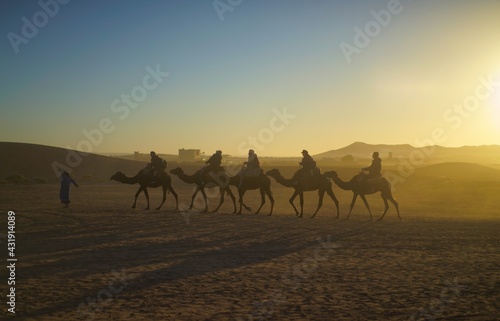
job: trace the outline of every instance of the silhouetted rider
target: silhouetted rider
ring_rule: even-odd
[[[248,158],[246,162],[243,163],[247,166],[240,171],[239,176],[240,174],[240,181],[239,186],[240,188],[243,184],[245,175],[246,176],[257,176],[259,175],[261,170],[260,166],[260,162],[258,158],[253,149],[250,149],[248,153]]]
[[[379,154],[378,152],[374,152],[372,156],[373,159],[371,165],[368,167],[362,168],[363,171],[368,171],[368,174],[364,177],[367,178],[376,178],[381,177],[381,163],[382,161],[380,157],[379,159]]]
[[[161,172],[167,167],[167,162],[161,158],[153,151],[150,152],[151,160],[150,165],[152,170],[151,172],[151,176],[155,177],[160,176]]]
[[[303,150],[302,153],[303,157],[301,162],[299,164],[300,166],[301,164],[304,171],[305,172],[310,171],[311,175],[313,170],[316,168],[316,163],[313,159],[309,154],[307,150]]]
[[[206,167],[202,170],[202,175],[203,177],[209,173],[210,172],[216,172],[220,170],[222,170],[221,163],[222,165],[222,152],[221,150],[217,150],[205,163],[206,163]]]
[[[221,166],[222,162],[222,152],[221,150],[217,150],[206,162],[207,166],[210,167],[216,168]]]

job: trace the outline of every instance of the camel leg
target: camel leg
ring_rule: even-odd
[[[178,203],[178,195],[175,191],[171,185],[168,188],[168,189],[174,197],[176,202],[176,205],[175,210],[179,210]]]
[[[402,221],[402,217],[400,216],[399,205],[397,201],[392,197],[392,195],[388,198],[395,207],[398,215],[398,219],[399,217],[400,221]]]
[[[243,198],[246,191],[246,190],[238,188],[239,202],[239,210],[238,214],[242,214],[242,207],[245,206],[245,207],[248,211],[250,209],[245,205],[244,205]]]
[[[323,189],[319,189],[318,196],[319,194],[319,200],[318,205],[316,210],[312,216],[311,218],[314,218],[321,207],[323,203],[323,201],[325,190]]]
[[[366,199],[365,195],[361,194],[360,195],[360,196],[364,203],[366,207],[367,208],[370,215],[370,220],[374,220],[373,219],[370,207]]]
[[[136,191],[134,202],[132,206],[132,208],[136,208],[136,205],[137,199],[140,193],[141,193],[143,189],[142,185],[141,188],[140,186],[137,192]]]
[[[267,215],[271,216],[273,212],[274,203],[274,199],[272,193],[270,189],[268,189],[267,188],[266,193],[271,203],[271,209],[269,214]]]
[[[239,187],[238,190],[238,195],[239,209],[237,213],[238,214],[242,214],[243,200],[242,191]]]
[[[205,207],[203,211],[206,212],[208,211],[208,202],[206,194],[204,189],[203,186],[200,190],[202,194],[205,204]]]
[[[358,194],[354,192],[352,201],[350,205],[350,209],[347,218],[346,216],[346,220],[349,219],[350,216],[353,208],[355,204]]]
[[[259,213],[261,209],[265,203],[265,191],[262,189],[260,189],[261,200],[261,204],[259,208],[257,210],[255,214],[259,214]]]
[[[300,202],[300,215],[297,217],[302,218],[303,216],[303,210],[304,200],[304,196],[303,192],[300,192],[299,196]]]
[[[232,200],[234,208],[233,213],[234,215],[236,212],[236,206],[235,197],[233,193],[229,187],[228,185],[226,188],[226,190],[228,194]]]
[[[200,193],[201,191],[204,200],[205,206],[204,212],[207,212],[208,210],[208,203],[206,194],[203,186],[197,186],[197,187],[194,193],[193,192],[191,203],[189,209],[190,211],[193,207],[193,206],[195,198],[199,191]]]
[[[220,200],[219,204],[216,209],[215,209],[211,212],[217,212],[219,208],[220,208],[224,201],[224,194],[225,192],[223,188],[221,186],[219,189],[220,196]]]
[[[297,191],[295,191],[291,198],[290,197],[289,202],[292,206],[293,207],[296,214],[297,217],[299,214],[299,213],[293,202],[294,202],[294,200],[299,194],[299,192]]]
[[[377,221],[381,221],[387,212],[389,207],[388,202],[386,197],[382,196],[382,198],[384,203],[384,207],[385,205],[384,211],[382,215]]]
[[[338,220],[339,216],[339,202],[332,190],[333,189],[329,188],[326,191],[327,193],[333,201],[335,203],[337,211],[337,215],[336,217]]]
[[[155,209],[158,210],[162,207],[162,206],[164,203],[166,199],[167,187],[168,189],[168,187],[164,185],[165,186],[162,186],[163,197],[162,200],[161,204]]]
[[[395,206],[398,216],[401,222],[402,220],[402,219],[400,215],[399,208],[398,204],[392,196],[387,196],[383,195],[382,197],[384,201],[385,207],[385,209],[382,216],[381,217],[378,221],[382,220],[387,212],[389,207],[388,202],[389,199],[394,206]]]
[[[242,214],[242,207],[244,207],[247,211],[251,211],[252,210],[251,207],[247,206],[244,202],[243,197],[247,190],[247,189],[242,188],[238,188],[239,204],[240,204],[239,213],[237,214]],[[235,212],[236,214],[236,210],[235,208]],[[229,187],[228,190],[230,190]]]
[[[143,189],[147,202],[147,206],[146,210],[149,210],[150,206],[149,198],[149,194],[146,187]]]
[[[193,207],[194,201],[196,196],[200,190],[202,188],[199,186],[198,185],[195,191],[192,196],[191,203],[189,207],[189,209],[190,211]]]

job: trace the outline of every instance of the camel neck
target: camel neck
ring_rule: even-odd
[[[122,179],[121,180],[120,179],[121,183],[128,184],[136,184],[138,181],[138,175],[137,175],[133,177],[128,177],[124,175]]]
[[[346,190],[352,190],[353,188],[351,182],[345,182],[338,177],[332,177],[333,180],[341,189]]]
[[[293,178],[291,179],[284,178],[281,174],[282,173],[278,173],[275,177],[276,181],[280,184],[286,187],[293,187],[294,180]]]
[[[196,177],[195,179],[196,174],[192,175],[188,175],[183,172],[180,172],[177,176],[184,182],[190,184],[196,183]]]

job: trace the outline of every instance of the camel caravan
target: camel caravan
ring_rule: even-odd
[[[393,204],[397,212],[398,218],[402,220],[397,202],[392,195],[390,182],[381,175],[381,161],[378,152],[373,153],[371,166],[363,168],[360,173],[347,182],[340,179],[335,171],[322,172],[306,149],[302,151],[303,160],[299,163],[300,169],[290,178],[283,177],[278,169],[273,169],[264,173],[254,150],[250,149],[248,153],[248,159],[237,175],[229,176],[222,165],[222,153],[219,149],[205,162],[206,166],[191,174],[187,174],[179,167],[170,170],[170,174],[177,176],[183,182],[196,185],[195,190],[191,197],[190,210],[192,210],[196,196],[201,192],[204,202],[204,211],[208,212],[208,202],[205,188],[219,187],[220,196],[219,204],[212,212],[217,212],[224,202],[226,193],[231,199],[234,207],[233,213],[242,214],[242,207],[251,212],[251,208],[244,204],[244,196],[247,190],[259,190],[261,197],[261,203],[255,214],[258,214],[266,202],[266,195],[271,204],[269,216],[273,214],[274,200],[271,190],[271,177],[278,183],[294,190],[289,202],[293,208],[297,217],[303,218],[304,192],[309,191],[318,191],[318,205],[311,218],[314,218],[322,206],[325,193],[332,199],[336,208],[336,218],[339,218],[339,202],[332,189],[332,182],[344,190],[348,190],[354,192],[349,212],[346,218],[348,220],[359,195],[370,214],[370,220],[374,219],[365,195],[380,193],[385,206],[384,211],[379,220],[383,219],[389,208],[389,201]],[[151,151],[151,162],[135,176],[129,178],[122,172],[116,173],[109,179],[127,184],[139,184],[132,207],[135,208],[138,196],[143,192],[147,201],[147,209],[149,209],[149,199],[148,188],[156,188],[161,186],[163,191],[163,198],[161,204],[155,209],[159,210],[165,202],[167,192],[171,193],[175,199],[176,205],[175,209],[178,210],[178,196],[172,186],[172,177],[166,172],[167,162]],[[236,198],[231,189],[231,185],[237,187],[239,208],[236,204]],[[300,212],[295,205],[294,200],[299,196]]]

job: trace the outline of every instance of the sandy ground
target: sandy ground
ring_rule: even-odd
[[[349,221],[336,220],[332,201],[328,199],[315,219],[308,218],[316,205],[316,193],[306,193],[306,218],[296,219],[287,201],[292,191],[272,184],[276,202],[273,216],[268,217],[269,203],[265,205],[261,214],[234,215],[228,199],[218,213],[176,212],[171,194],[162,210],[130,209],[136,187],[111,183],[81,184],[80,189],[72,189],[72,206],[63,210],[58,202],[58,185],[0,185],[0,203],[3,219],[1,246],[6,249],[7,210],[16,212],[16,318],[20,320],[500,320],[500,226],[498,203],[474,204],[457,195],[455,201],[424,201],[405,190],[396,193],[402,210],[403,222],[399,222],[392,207],[382,222],[370,222],[366,211],[360,202]],[[341,202],[341,216],[345,218],[351,194],[334,188]],[[182,209],[188,204],[191,188],[182,184],[178,189]],[[369,198],[376,217],[380,216],[382,205],[378,195]],[[7,291],[7,269],[0,269],[3,302]],[[258,192],[249,192],[247,199],[254,209],[259,202]],[[161,198],[158,190],[151,193],[151,206],[155,207]],[[7,305],[3,303],[1,318],[8,315]],[[142,195],[137,206],[143,208],[145,204]],[[1,249],[4,263],[6,250]],[[211,199],[210,209],[217,204]]]

